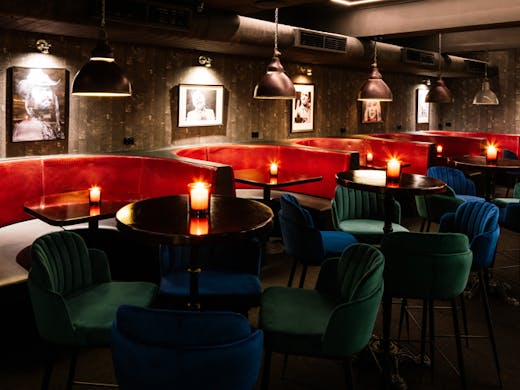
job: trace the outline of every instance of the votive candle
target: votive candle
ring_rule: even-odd
[[[388,179],[392,181],[398,181],[400,177],[401,164],[400,161],[395,158],[393,158],[388,161],[387,166],[386,172],[387,178]]]
[[[438,144],[436,147],[437,154],[442,154],[443,150],[443,145]]]
[[[196,182],[188,184],[189,190],[189,194],[190,210],[195,212],[203,214],[207,212],[209,208],[210,190],[211,185],[207,183],[203,182]]]
[[[189,233],[192,235],[203,235],[208,234],[209,230],[209,219],[207,218],[190,218],[189,227]]]
[[[278,164],[276,162],[272,162],[270,165],[270,170],[269,168],[270,175],[275,176],[279,175],[278,174]]]
[[[92,204],[99,204],[101,200],[101,188],[97,186],[94,186],[89,189],[89,202]]]
[[[497,156],[498,152],[496,147],[493,145],[489,145],[486,150],[486,158],[488,162],[496,162],[497,160]]]
[[[368,163],[372,163],[373,161],[373,154],[372,152],[368,152],[366,156],[366,162]]]

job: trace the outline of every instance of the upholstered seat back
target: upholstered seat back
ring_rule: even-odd
[[[472,262],[472,254],[467,236],[459,233],[432,233],[396,232],[385,236],[381,244],[381,249],[385,256],[385,294],[394,297],[402,297],[424,299],[428,298],[437,299],[450,299],[462,293],[466,285]]]
[[[470,195],[477,196],[475,184],[472,180],[466,178],[463,172],[457,169],[451,167],[443,166],[433,166],[429,168],[428,167],[427,176],[439,179],[445,182],[454,190],[456,194],[461,195]]]
[[[466,202],[458,207],[455,214],[451,231],[460,232],[466,234],[471,242],[477,235],[478,235],[488,232],[492,232],[499,228],[498,222],[499,214],[498,207],[491,203],[487,202]]]
[[[236,313],[217,311],[181,311],[150,309],[123,305],[118,310],[116,319],[112,327],[112,353],[116,375],[121,389],[224,389],[249,390],[253,388],[260,368],[263,342],[263,334],[261,330],[252,331],[246,318]]]
[[[79,235],[73,232],[61,231],[42,236],[33,243],[32,248],[32,259],[30,275],[31,282],[36,284],[41,288],[61,295],[66,296],[76,291],[81,290],[93,284],[93,266],[88,250],[84,241]]]
[[[343,186],[336,186],[335,196],[332,202],[332,207],[334,218],[338,221],[349,219],[373,219],[384,220],[384,203],[382,195],[374,192],[363,191],[345,187]],[[400,216],[400,210],[398,210],[399,214]],[[398,223],[401,221],[394,221]]]

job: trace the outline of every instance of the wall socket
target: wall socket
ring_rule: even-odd
[[[124,137],[123,142],[124,145],[133,145],[135,144],[135,140],[134,137]]]
[[[258,139],[259,137],[259,133],[258,131],[254,131],[251,133],[251,137],[254,139]]]

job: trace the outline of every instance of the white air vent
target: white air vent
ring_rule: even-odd
[[[402,62],[407,63],[433,66],[436,64],[435,55],[433,52],[424,51],[415,49],[407,48],[402,48]]]
[[[340,53],[345,53],[347,49],[347,37],[340,35],[300,29],[296,29],[295,43],[294,46],[296,47],[319,50]]]

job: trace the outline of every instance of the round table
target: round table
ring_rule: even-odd
[[[459,157],[453,157],[449,159],[449,162],[457,168],[469,169],[484,172],[486,185],[485,192],[485,199],[489,201],[493,199],[495,195],[495,179],[496,173],[502,171],[502,172],[514,170],[520,170],[520,160],[506,159],[499,159],[494,163],[487,163],[486,156],[461,156]]]
[[[399,180],[394,182],[387,180],[385,171],[375,170],[353,170],[351,171],[340,172],[336,174],[336,180],[339,185],[360,190],[380,193],[384,195],[385,213],[385,217],[383,230],[385,234],[392,232],[392,218],[394,211],[394,196],[399,193],[411,195],[420,195],[445,192],[447,184],[440,180],[426,176],[415,174],[401,173]]]
[[[269,231],[274,216],[272,210],[267,206],[257,201],[241,198],[212,195],[207,218],[194,218],[190,216],[188,195],[171,196],[147,199],[129,204],[121,208],[116,214],[117,227],[121,231],[140,240],[153,244],[182,245],[188,245],[192,246],[189,270],[190,274],[190,301],[192,305],[197,305],[198,293],[198,275],[200,268],[195,262],[198,246],[210,243],[216,240],[233,240],[249,236],[265,234]],[[193,224],[203,225],[203,230],[193,228]]]

